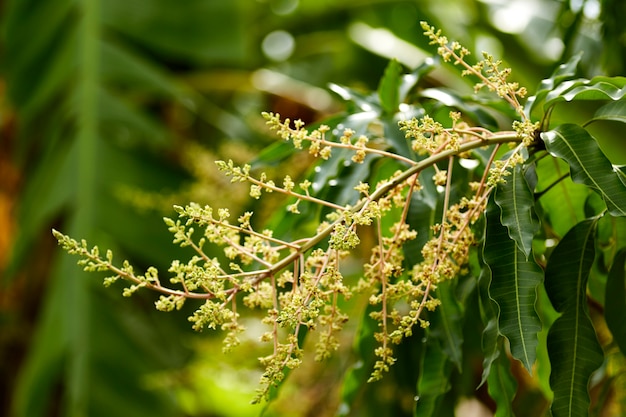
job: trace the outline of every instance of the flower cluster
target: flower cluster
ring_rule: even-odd
[[[461,65],[464,69],[461,75],[472,75],[477,77],[480,81],[474,85],[476,93],[484,87],[493,92],[511,104],[522,120],[528,120],[518,99],[526,97],[527,90],[516,82],[509,82],[508,79],[511,73],[510,68],[501,68],[502,61],[495,60],[493,56],[483,51],[483,59],[472,65],[468,64],[464,59],[469,53],[467,49],[463,47],[457,42],[453,42],[449,43],[448,38],[442,35],[440,30],[436,30],[426,22],[421,22],[421,26],[426,36],[431,40],[431,44],[438,45],[438,54],[447,62],[453,60],[455,65]]]
[[[337,335],[349,318],[340,308],[341,300],[363,293],[375,310],[370,315],[380,326],[374,337],[379,344],[375,351],[377,358],[370,380],[378,380],[394,363],[393,346],[412,334],[415,326],[428,327],[426,312],[437,308],[436,288],[442,282],[464,273],[475,239],[472,226],[483,213],[489,193],[504,180],[510,169],[523,161],[523,150],[533,142],[537,127],[523,116],[514,125],[514,131],[494,133],[484,128],[470,126],[458,112],[451,112],[448,127],[428,116],[399,122],[400,128],[411,141],[412,148],[422,159],[416,160],[371,146],[367,137],[347,128],[335,136],[325,124],[309,132],[301,121],[282,120],[279,114],[263,113],[268,127],[282,139],[322,160],[332,158],[334,149],[350,150],[353,163],[363,163],[369,154],[398,160],[404,168],[372,186],[364,178],[355,188],[359,196],[347,206],[314,195],[311,179],[297,180],[289,174],[274,180],[266,172],[255,172],[249,164],[240,165],[230,160],[216,162],[217,168],[233,182],[249,184],[249,196],[258,200],[268,193],[279,194],[290,200],[285,209],[292,215],[298,215],[300,204],[322,205],[327,213],[312,236],[286,241],[269,230],[254,229],[251,211],[232,218],[230,211],[192,203],[185,207],[175,206],[179,219],[164,218],[175,244],[192,249],[194,255],[187,261],[175,260],[170,264],[168,285],[163,283],[157,270],[151,267],[143,274],[137,274],[127,261],[116,267],[111,252],[102,257],[97,247],[92,248],[55,231],[55,236],[64,249],[81,257],[80,263],[87,271],[108,271],[114,274],[103,281],[108,285],[121,278],[130,284],[124,291],[125,297],[144,287],[161,293],[155,308],[164,311],[180,309],[187,300],[199,300],[200,304],[189,318],[194,329],[222,329],[226,334],[223,347],[226,352],[239,345],[238,335],[246,329],[240,321],[241,308],[263,311],[267,330],[260,339],[271,346],[271,352],[259,360],[265,369],[256,401],[267,395],[269,388],[283,380],[285,370],[300,366],[303,355],[299,340],[304,330],[318,330],[315,359],[322,360],[331,355],[339,346]],[[526,92],[516,84],[508,82],[509,70],[500,68],[501,63],[486,55],[484,60],[470,67],[463,59],[470,52],[424,23],[425,31],[445,61],[452,60],[480,79],[479,88],[486,86],[520,110],[518,99]],[[406,268],[405,247],[418,234],[407,225],[408,211],[415,193],[421,190],[424,181],[430,181],[441,194],[440,221],[433,226],[420,254],[422,261],[410,268]],[[482,179],[470,185],[471,193],[452,203],[452,177],[456,158],[471,158],[473,150],[486,147],[492,148],[490,159],[483,164]],[[369,258],[357,283],[352,286],[344,276],[343,266],[346,259],[364,242],[368,241]],[[514,143],[518,146],[502,160],[496,160],[501,144]],[[434,169],[429,178],[421,174],[428,168]],[[369,230],[370,239],[363,239],[363,229]],[[208,256],[218,249],[219,256]],[[212,251],[204,250],[210,244]]]

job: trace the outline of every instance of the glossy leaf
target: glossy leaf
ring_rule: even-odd
[[[569,164],[573,181],[587,186],[600,194],[604,200],[610,213],[616,216],[626,216],[626,187],[618,178],[610,162],[602,152],[597,143],[586,130],[575,124],[564,124],[550,131],[542,133],[541,137],[545,141],[547,150],[553,155],[563,159]]]
[[[567,102],[583,100],[620,100],[626,93],[626,77],[615,77],[597,76],[590,80],[586,79],[582,79],[567,81],[562,83],[556,88],[547,94],[544,105],[544,111],[560,102]]]
[[[527,100],[525,107],[525,113],[530,117],[539,104],[543,102],[550,91],[551,91],[558,85],[564,81],[575,76],[577,68],[582,56],[582,52],[575,55],[566,63],[559,65],[550,77],[541,81],[540,85],[536,93]]]
[[[613,260],[613,264],[607,278],[605,300],[605,316],[607,325],[613,336],[613,339],[623,353],[626,354],[626,275],[625,271],[626,261],[626,249],[621,249]]]
[[[399,87],[399,101],[404,102],[408,95],[410,91],[414,89],[418,82],[427,74],[434,69],[438,61],[436,58],[432,58],[428,57],[416,68],[410,73],[402,75],[401,80]]]
[[[595,256],[595,238],[596,220],[586,220],[573,228],[556,247],[548,260],[545,285],[548,295],[555,309],[562,314],[553,324],[548,335],[547,345],[552,368],[550,382],[554,395],[552,412],[555,417],[587,415],[590,402],[587,386],[592,373],[602,364],[603,354],[587,311],[586,292],[588,278]]]
[[[347,102],[356,109],[357,109],[363,112],[372,113],[377,116],[380,112],[380,103],[378,97],[372,94],[368,95],[346,86],[330,83],[328,88],[342,99]],[[351,113],[357,113],[354,109]]]
[[[528,259],[518,247],[514,241],[509,238],[506,227],[502,225],[499,219],[499,209],[491,199],[487,210],[485,242],[483,252],[484,260],[491,272],[492,278],[489,294],[498,305],[500,313],[498,323],[500,333],[509,339],[513,357],[521,361],[529,372],[535,360],[537,344],[537,335],[541,328],[541,323],[535,309],[537,293],[537,286],[542,282],[543,276],[541,269],[535,262],[532,256]]]
[[[525,256],[527,260],[531,254],[533,237],[539,227],[534,210],[534,198],[533,193],[524,175],[522,165],[517,165],[510,172],[510,176],[507,176],[506,183],[498,185],[495,194],[495,201],[501,209],[501,214],[500,218],[502,225],[506,226],[509,234],[510,238],[514,240],[518,248]]]

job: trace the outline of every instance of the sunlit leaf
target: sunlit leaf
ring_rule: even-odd
[[[547,345],[552,368],[550,383],[554,393],[552,412],[555,417],[587,415],[590,403],[587,386],[591,375],[603,362],[603,354],[587,311],[586,290],[589,273],[595,257],[595,238],[596,220],[587,220],[578,224],[564,237],[551,254],[547,264],[545,285],[548,295],[556,310],[562,313],[549,330]]]
[[[426,74],[433,70],[438,62],[438,60],[430,57],[424,60],[417,68],[410,73],[402,75],[400,84],[399,89],[399,101],[402,102],[406,99],[409,93]]]
[[[364,94],[354,89],[344,86],[332,83],[329,84],[329,89],[336,94],[342,99],[347,102],[356,109],[365,112],[373,112],[377,117],[380,113],[380,104],[377,96],[372,94]],[[354,109],[351,113],[355,113]]]
[[[507,230],[499,221],[499,209],[491,198],[487,211],[487,220],[483,257],[491,272],[492,278],[489,294],[499,307],[499,332],[510,340],[512,356],[521,361],[529,372],[535,360],[537,344],[537,335],[541,328],[541,323],[535,309],[535,305],[537,294],[537,286],[543,281],[543,274],[541,269],[535,262],[532,256],[528,259],[518,247],[514,241],[509,238]]]
[[[626,259],[626,250],[623,249],[618,252],[613,261],[613,264],[607,278],[605,300],[605,316],[607,325],[613,336],[614,340],[619,347],[623,354],[626,354],[626,275],[625,271]]]
[[[529,186],[524,175],[521,165],[518,165],[510,171],[510,176],[507,176],[506,183],[498,185],[495,194],[495,201],[501,209],[501,224],[507,227],[510,238],[514,240],[518,249],[520,249],[527,259],[531,255],[533,237],[539,227],[534,210],[534,199],[533,192]]]
[[[541,134],[542,139],[546,142],[546,147],[550,153],[565,160],[570,166],[572,178],[575,182],[582,183],[600,194],[604,200],[610,213],[617,216],[626,216],[626,187],[618,178],[610,162],[602,152],[597,143],[586,130],[575,124],[564,124],[550,131]]]

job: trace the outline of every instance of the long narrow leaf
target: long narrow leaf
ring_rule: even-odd
[[[414,411],[414,417],[429,417],[438,415],[437,411],[440,405],[444,394],[450,390],[450,373],[452,369],[451,364],[446,355],[436,343],[431,343],[427,347],[423,357],[422,370],[418,383],[416,400]]]
[[[555,309],[563,314],[554,323],[549,332],[547,344],[552,368],[550,383],[554,393],[552,408],[553,417],[587,415],[590,402],[587,387],[592,372],[602,364],[603,354],[587,311],[586,296],[586,285],[595,255],[594,237],[596,226],[596,220],[586,220],[573,228],[556,247],[550,257],[546,270],[546,290]]]
[[[560,102],[567,101],[567,102],[583,100],[618,100],[626,95],[626,77],[614,77],[598,76],[590,80],[586,79],[581,79],[564,82],[552,91],[547,94],[544,105],[544,111]]]
[[[436,293],[441,304],[433,314],[431,321],[431,331],[430,336],[439,340],[442,346],[443,351],[457,368],[460,372],[461,368],[463,353],[462,347],[463,343],[463,330],[462,326],[463,312],[461,305],[454,295],[454,288],[449,281],[439,283]]]
[[[491,284],[491,272],[488,266],[485,265],[479,277],[479,297],[481,317],[485,326],[483,331],[481,345],[483,356],[483,370],[480,385],[481,386],[486,382],[491,371],[491,366],[500,354],[499,341],[502,337],[498,331],[498,323],[499,307],[489,295],[489,288]]]
[[[377,322],[370,317],[370,313],[375,310],[372,305],[368,305],[363,314],[360,322],[354,345],[354,353],[358,360],[347,372],[343,382],[341,396],[341,406],[342,412],[338,415],[348,415],[358,395],[371,374],[371,365],[375,359],[373,352],[376,343],[374,337],[374,333],[378,330]]]
[[[483,257],[492,274],[492,280],[489,292],[491,297],[498,305],[500,310],[499,323],[499,332],[509,339],[513,356],[522,362],[525,367],[530,371],[535,359],[538,340],[537,335],[541,328],[541,323],[535,308],[535,304],[537,296],[537,286],[543,281],[543,275],[541,269],[535,262],[532,256],[528,259],[519,249],[514,241],[509,238],[506,227],[501,224],[499,218],[499,209],[491,198],[487,211],[487,222]]]
[[[607,325],[613,336],[613,338],[623,354],[626,354],[626,275],[625,271],[626,259],[626,249],[622,249],[615,257],[609,274],[607,280],[605,298],[605,316]]]
[[[602,152],[596,141],[584,128],[574,124],[564,124],[550,131],[542,133],[541,137],[545,142],[547,150],[553,155],[563,159],[570,165],[571,175],[574,182],[581,183],[598,192],[603,198],[610,213],[616,216],[626,216],[626,187],[619,179],[610,162]]]
[[[401,77],[402,68],[400,64],[397,60],[393,59],[389,63],[381,80],[378,89],[378,95],[383,112],[387,115],[393,115],[398,109],[400,102],[399,88],[402,80]]]
[[[507,227],[510,238],[514,240],[518,249],[522,251],[527,260],[531,253],[533,236],[539,227],[534,210],[534,201],[533,192],[527,182],[521,167],[523,166],[519,165],[512,169],[511,175],[507,177],[506,183],[499,185],[495,194],[495,200],[501,210],[501,223]]]
[[[496,404],[496,410],[495,417],[510,417],[514,415],[512,406],[517,388],[517,383],[511,372],[511,364],[505,352],[500,352],[496,360],[491,365],[492,370],[489,375],[488,382],[488,390],[489,394]],[[501,345],[500,350],[504,349]]]

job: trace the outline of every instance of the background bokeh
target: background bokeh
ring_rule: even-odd
[[[172,205],[196,201],[237,211],[254,209],[269,216],[272,207],[257,207],[246,198],[247,191],[228,182],[214,168],[213,160],[227,158],[246,163],[275,140],[266,130],[260,112],[271,111],[313,123],[345,110],[331,83],[365,91],[374,90],[391,57],[412,70],[434,53],[418,24],[424,19],[474,51],[488,51],[514,68],[514,79],[532,89],[560,63],[582,51],[581,76],[623,75],[626,61],[625,3],[620,0],[459,0],[453,1],[331,0],[107,0],[7,0],[1,3],[0,85],[0,369],[0,416],[256,416],[261,408],[248,404],[259,378],[254,322],[243,347],[229,357],[222,354],[219,335],[192,332],[184,311],[166,315],[153,310],[154,294],[145,293],[123,300],[120,291],[103,289],[99,277],[82,273],[74,258],[60,252],[50,232],[52,227],[114,251],[117,260],[127,258],[140,268],[154,265],[166,272],[171,260],[186,254],[173,245],[161,217],[173,216]],[[323,365],[307,364],[291,377],[279,399],[267,411],[267,415],[335,415],[343,374],[349,361],[350,339],[342,355]],[[449,68],[433,71],[428,82],[470,92],[470,85]]]

